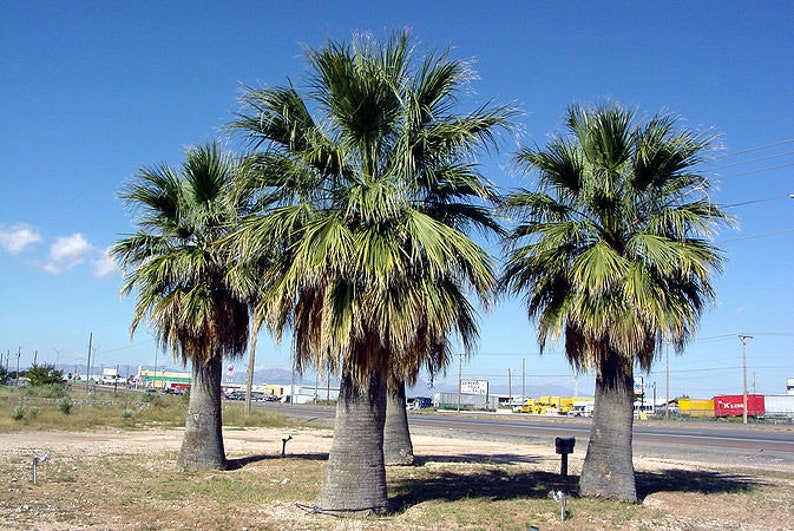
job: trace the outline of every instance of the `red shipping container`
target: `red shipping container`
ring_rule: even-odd
[[[743,405],[743,395],[718,395],[713,398],[714,404],[714,411],[715,417],[719,417],[742,416],[744,408]],[[748,411],[747,412],[748,416],[763,416],[765,413],[765,403],[763,395],[753,394],[747,394]]]

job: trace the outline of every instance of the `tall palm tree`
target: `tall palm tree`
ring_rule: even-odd
[[[387,384],[393,367],[418,366],[416,359],[431,356],[440,339],[455,336],[470,350],[476,337],[476,311],[466,296],[488,297],[494,285],[493,265],[488,254],[471,240],[464,230],[473,227],[489,230],[497,225],[483,205],[496,195],[473,165],[475,153],[508,121],[509,109],[489,105],[463,115],[452,114],[456,94],[471,75],[464,64],[443,54],[429,55],[416,64],[405,32],[382,44],[363,36],[350,45],[334,42],[307,53],[312,72],[310,91],[305,95],[292,86],[248,90],[243,97],[245,109],[232,126],[245,133],[259,150],[251,159],[251,188],[259,188],[265,209],[245,224],[237,239],[246,257],[276,250],[278,255],[267,276],[271,289],[261,302],[277,337],[290,326],[298,370],[308,364],[336,371],[341,375],[335,434],[326,475],[316,504],[325,510],[387,510],[383,445]]]
[[[238,163],[214,144],[187,149],[183,165],[179,170],[163,165],[141,169],[120,196],[136,215],[139,232],[117,241],[111,252],[126,271],[122,295],[136,291],[135,309],[131,325],[131,334],[144,322],[153,328],[158,342],[165,349],[170,347],[175,358],[191,365],[192,381],[183,442],[177,461],[182,467],[202,469],[224,469],[226,464],[222,433],[221,402],[221,378],[224,357],[241,355],[245,350],[248,334],[249,310],[243,290],[245,273],[223,242],[240,218],[239,205],[229,199],[229,191],[236,174]]]
[[[709,242],[716,228],[730,220],[721,208],[708,200],[709,181],[693,168],[706,154],[712,139],[679,127],[677,118],[660,114],[641,124],[634,113],[612,102],[589,108],[572,106],[567,115],[566,134],[553,138],[544,149],[521,149],[516,159],[539,178],[537,191],[521,190],[506,198],[508,211],[518,222],[508,241],[512,245],[502,279],[507,290],[524,297],[530,318],[536,319],[540,347],[564,334],[565,354],[575,370],[596,372],[595,407],[591,435],[580,481],[580,493],[586,496],[607,497],[633,502],[637,500],[632,456],[633,374],[635,363],[641,370],[649,370],[664,340],[682,350],[706,305],[715,295],[709,278],[721,268],[722,254]]]

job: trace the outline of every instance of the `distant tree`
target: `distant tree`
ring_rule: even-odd
[[[553,138],[545,149],[523,149],[517,161],[540,178],[538,191],[521,190],[505,200],[517,225],[509,240],[511,247],[502,280],[509,291],[524,297],[530,318],[536,318],[538,339],[542,350],[548,340],[563,336],[566,356],[575,369],[596,372],[595,406],[592,430],[580,480],[580,493],[585,496],[615,498],[633,503],[637,500],[632,456],[633,374],[635,365],[649,371],[663,341],[672,343],[680,351],[693,332],[704,307],[715,296],[710,279],[723,263],[721,253],[710,242],[715,229],[731,218],[708,197],[709,181],[693,167],[702,160],[711,140],[695,132],[679,129],[676,118],[655,115],[645,124],[638,123],[634,112],[611,103],[593,108],[572,107],[567,115],[567,133]]]
[[[57,384],[63,383],[63,371],[55,369],[54,365],[47,365],[47,364],[39,366],[34,364],[27,372],[26,374],[31,386],[39,386]]]
[[[6,383],[9,375],[5,368],[6,367],[0,366],[0,383]]]

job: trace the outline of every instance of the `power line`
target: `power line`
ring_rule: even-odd
[[[794,198],[794,195],[790,194],[783,194],[779,195],[765,198],[736,203],[725,205],[723,205],[723,208],[730,208],[752,204],[772,201],[781,199],[786,198]]]
[[[789,155],[794,154],[794,151],[787,151],[789,152],[780,153],[757,158],[748,160],[715,167],[709,168],[709,171],[713,171],[732,167],[754,163],[781,157]]]
[[[730,239],[722,240],[715,242],[719,244],[736,242],[739,241],[757,239],[767,237],[776,236],[784,234],[793,233],[794,229],[789,229],[787,230],[765,233],[743,237],[739,237]]]
[[[716,156],[712,160],[716,160],[730,157],[761,150],[779,146],[791,143],[794,143],[794,139],[789,139],[760,146],[748,148],[738,151]]]
[[[720,181],[737,177],[745,176],[768,171],[771,171],[788,167],[794,166],[794,162],[790,163],[753,170],[748,171],[730,175],[712,178],[711,181]]]

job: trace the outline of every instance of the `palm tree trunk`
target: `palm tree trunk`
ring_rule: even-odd
[[[594,411],[590,439],[580,479],[580,494],[584,496],[616,499],[632,503],[637,503],[635,479],[632,456],[633,396],[633,372],[631,364],[626,369],[626,362],[610,351],[599,363],[598,374],[596,379]]]
[[[177,462],[179,466],[190,469],[225,469],[227,465],[222,434],[221,392],[222,356],[216,356],[205,364],[194,362],[192,366],[192,381],[183,442]]]
[[[386,466],[399,465],[412,465],[414,461],[413,448],[409,430],[406,406],[406,398],[405,381],[394,384],[390,383],[388,387],[386,407],[386,414],[384,432],[384,442],[383,451]]]
[[[384,374],[374,374],[366,387],[357,386],[348,368],[343,368],[336,414],[334,437],[325,476],[316,504],[322,510],[353,512],[360,511],[386,512],[388,503],[383,448],[383,431],[385,420],[386,398],[386,380]]]
[[[257,335],[254,329],[253,323],[251,326],[251,330],[249,346],[249,358],[247,371],[246,384],[245,411],[245,416],[250,416],[251,410],[253,375],[255,367],[255,363],[257,340]]]

